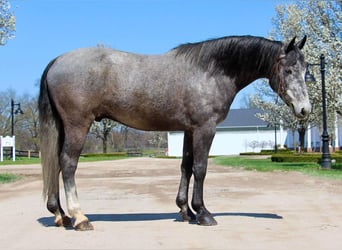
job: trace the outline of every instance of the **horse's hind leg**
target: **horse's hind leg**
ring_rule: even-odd
[[[191,210],[188,204],[188,197],[189,183],[192,175],[193,157],[193,138],[191,132],[186,132],[184,133],[183,156],[181,166],[181,176],[178,194],[177,193],[176,203],[181,210],[180,213],[181,216],[184,221],[191,221],[196,220],[196,216],[194,214]]]
[[[49,182],[49,187],[47,193],[47,209],[56,216],[54,221],[56,226],[58,226],[71,227],[72,225],[71,219],[65,215],[65,213],[61,206],[60,201],[59,183],[60,169],[54,168],[56,169],[52,168],[60,165],[54,165],[52,164],[48,170],[46,174],[48,176]]]
[[[55,215],[55,221],[56,226],[71,227],[72,227],[72,223],[70,218],[67,216],[66,216],[64,211],[61,206],[60,202],[59,193],[59,186],[57,190],[55,193],[48,195],[47,204],[47,209],[52,213]],[[59,180],[59,172],[57,178],[57,184]]]
[[[74,218],[74,225],[76,230],[93,230],[93,226],[91,224],[88,219],[81,210],[80,205],[78,199],[75,181],[75,174],[80,153],[81,153],[89,126],[85,126],[83,127],[74,127],[70,128],[66,127],[65,131],[65,135],[63,147],[61,152],[60,159],[62,174],[66,196],[68,211],[70,215]]]

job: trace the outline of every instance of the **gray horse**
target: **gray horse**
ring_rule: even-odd
[[[184,131],[184,142],[180,184],[176,202],[180,209],[181,218],[185,221],[196,220],[201,225],[216,225],[216,221],[204,205],[203,192],[203,183],[206,175],[208,154],[216,129],[216,125],[225,119],[236,94],[251,82],[259,78],[268,78],[271,87],[293,111],[297,117],[303,119],[310,113],[311,108],[304,79],[306,64],[301,50],[305,44],[306,36],[296,44],[295,38],[286,44],[258,37],[246,36],[232,36],[181,45],[162,55],[150,56],[133,54],[105,48],[89,48],[79,49],[62,55],[51,61],[42,75],[39,100],[42,163],[44,184],[43,193],[47,200],[47,209],[55,215],[55,223],[59,226],[72,226],[72,221],[65,213],[60,205],[59,190],[59,176],[61,171],[64,184],[68,211],[73,219],[73,226],[78,230],[92,230],[93,226],[81,210],[77,195],[75,180],[75,173],[80,155],[89,129],[94,120],[99,121],[105,117],[137,129],[146,130],[171,131],[179,130]],[[194,180],[191,207],[188,202],[189,181],[193,174]]]

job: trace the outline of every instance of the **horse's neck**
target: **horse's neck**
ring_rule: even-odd
[[[233,78],[237,89],[240,90],[247,86],[256,80],[263,78],[271,79],[275,72],[275,69],[279,55],[280,52],[278,52],[273,55],[270,55],[270,58],[259,61],[259,63],[255,62],[255,66],[241,70],[233,77],[229,77]],[[247,53],[246,58],[249,58]]]

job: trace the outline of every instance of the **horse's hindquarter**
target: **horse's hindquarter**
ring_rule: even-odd
[[[52,87],[50,88],[56,98],[57,106],[63,112],[68,109],[73,111],[72,116],[66,119],[80,119],[91,116],[95,119],[110,118],[132,127],[145,130],[183,130],[190,129],[197,124],[202,124],[210,119],[220,120],[223,112],[227,109],[224,98],[216,86],[216,81],[205,74],[182,58],[176,58],[171,52],[161,56],[148,56],[138,55],[106,49],[95,48],[75,51],[65,55],[58,59],[51,75]],[[58,99],[63,100],[58,104]]]

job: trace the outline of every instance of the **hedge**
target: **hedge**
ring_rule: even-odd
[[[319,163],[322,157],[322,154],[314,153],[316,154],[273,154],[271,158],[272,161],[275,162],[308,162]],[[337,163],[342,163],[342,155],[340,154],[333,153],[332,155],[331,153],[331,159],[335,161]]]
[[[268,150],[262,150],[259,152],[245,152],[239,154],[241,155],[273,155],[274,153],[274,149],[270,149]],[[284,149],[278,149],[278,153],[281,154],[293,154],[294,152],[292,150]]]
[[[126,156],[126,152],[116,152],[112,153],[96,153],[82,154],[81,156],[86,158],[87,157],[113,157],[122,156]]]

